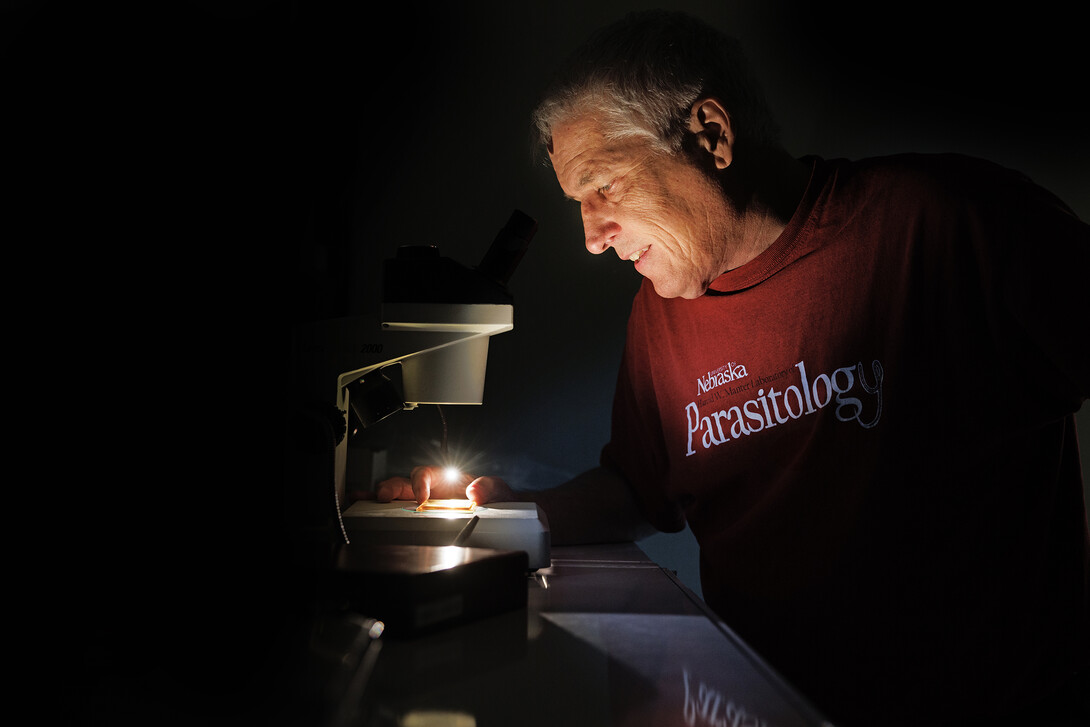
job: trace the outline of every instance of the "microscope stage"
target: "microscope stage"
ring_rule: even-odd
[[[344,525],[351,542],[385,545],[451,545],[474,517],[480,518],[460,545],[465,547],[523,551],[527,553],[531,571],[550,566],[550,536],[546,518],[536,504],[523,502],[490,503],[470,509],[432,509],[418,510],[418,505],[411,501],[378,502],[361,500],[350,506],[343,514]]]

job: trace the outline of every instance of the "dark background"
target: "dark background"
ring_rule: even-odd
[[[608,435],[609,411],[625,320],[639,278],[625,262],[585,252],[577,207],[563,199],[550,171],[533,159],[527,120],[550,69],[592,29],[651,2],[585,1],[378,4],[237,0],[233,2],[69,3],[27,0],[0,5],[5,133],[9,340],[22,377],[10,377],[13,396],[25,389],[44,412],[33,428],[51,479],[25,497],[57,514],[51,529],[96,558],[96,583],[103,593],[153,574],[160,590],[135,590],[141,610],[185,591],[208,611],[241,594],[241,610],[252,606],[268,525],[275,525],[280,498],[284,387],[292,325],[309,319],[356,314],[378,304],[380,263],[406,243],[437,244],[444,255],[473,266],[516,207],[539,220],[539,232],[509,286],[516,299],[516,329],[492,339],[484,406],[446,409],[452,442],[523,487],[547,486],[595,464]],[[854,158],[906,151],[969,153],[1022,170],[1090,220],[1090,118],[1085,107],[1085,27],[1062,2],[1002,9],[991,3],[670,2],[740,38],[761,77],[791,153]],[[437,417],[424,410],[395,416],[363,444],[388,447],[394,469],[412,464],[438,435]],[[644,548],[696,588],[695,552],[689,535],[653,537]],[[201,589],[207,556],[238,577],[233,590]],[[142,564],[167,551],[163,566],[130,568],[134,552]]]

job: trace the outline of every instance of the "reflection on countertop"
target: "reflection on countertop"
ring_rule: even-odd
[[[427,727],[445,725],[472,727],[558,725],[596,727],[638,725],[762,727],[819,727],[823,719],[706,609],[705,605],[670,573],[649,560],[634,544],[553,549],[551,566],[527,575],[527,607],[412,638],[361,638],[367,622],[359,621],[340,635],[346,648],[339,650],[326,638],[318,649],[327,668],[308,672],[325,687],[309,691],[320,703],[312,716],[331,727]],[[336,630],[327,623],[321,626],[326,637]]]

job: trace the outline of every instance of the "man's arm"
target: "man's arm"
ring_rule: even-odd
[[[656,530],[641,514],[629,488],[619,475],[605,468],[599,467],[587,471],[559,486],[547,490],[514,492],[515,500],[536,502],[545,513],[549,522],[551,540],[554,545],[569,545],[614,542],[631,542],[653,534]]]
[[[513,491],[503,479],[492,477],[465,478],[456,483],[446,482],[439,467],[416,467],[409,478],[392,478],[380,484],[376,492],[377,500],[410,499],[422,502],[430,497],[449,498],[469,498],[480,504],[509,501],[536,502],[544,512],[549,522],[552,545],[569,545],[614,542],[631,542],[652,534],[656,531],[640,513],[629,488],[620,476],[608,469],[600,467],[586,471],[566,483],[550,489]]]

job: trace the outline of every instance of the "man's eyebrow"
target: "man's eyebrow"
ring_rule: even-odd
[[[587,186],[590,179],[590,175],[586,174],[579,179],[577,187],[574,191],[577,192]],[[581,200],[561,188],[562,197],[567,200],[578,202]]]
[[[579,188],[581,189],[591,184],[596,177],[606,176],[610,174],[610,170],[603,164],[597,163],[585,169],[579,179]]]
[[[607,168],[600,164],[596,164],[584,170],[578,179],[577,185],[575,193],[591,185],[595,177],[602,176],[609,173]],[[579,199],[563,191],[564,198],[573,201],[579,201]]]

